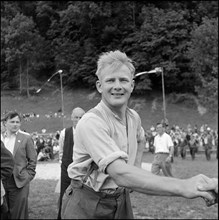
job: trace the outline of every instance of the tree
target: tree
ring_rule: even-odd
[[[190,62],[193,57],[187,54],[194,22],[199,27],[202,23],[202,17],[212,19],[218,16],[218,1],[122,1],[33,1],[1,1],[1,76],[3,88],[20,86],[20,90],[32,80],[26,80],[30,77],[36,77],[44,81],[55,71],[62,68],[66,75],[63,79],[63,85],[71,87],[75,85],[84,86],[93,88],[95,79],[96,63],[99,54],[106,51],[119,49],[133,59],[137,72],[150,70],[160,66],[164,67],[165,87],[165,92],[195,92],[196,86],[200,86],[203,79],[196,80],[198,74],[190,68]],[[142,76],[136,80],[135,93],[142,93],[148,90],[161,88],[161,76],[154,74]]]
[[[22,92],[23,88],[22,89],[24,82],[26,85],[26,91],[29,98],[29,71],[32,70],[38,66],[41,65],[40,58],[42,58],[41,54],[42,50],[42,46],[44,45],[44,40],[39,34],[35,28],[35,25],[32,19],[25,16],[21,13],[18,12],[9,22],[9,26],[6,30],[5,38],[6,50],[6,62],[11,63],[18,63],[19,69],[19,81],[20,93]],[[17,77],[17,73],[16,69],[13,73],[13,78],[16,79]],[[26,78],[26,83],[21,79]],[[26,77],[24,77],[24,72],[26,72]]]
[[[213,18],[211,19],[204,17],[201,25],[194,25],[194,29],[192,32],[192,37],[190,47],[188,51],[189,56],[191,60],[191,64],[193,72],[195,73],[197,78],[198,84],[196,87],[196,91],[200,99],[204,105],[209,107],[210,110],[217,111],[218,109],[218,85],[217,87],[218,79],[218,18]]]
[[[185,83],[183,80],[183,74],[189,72],[189,61],[187,57],[186,50],[187,50],[190,33],[190,28],[191,26],[187,20],[188,12],[181,10],[177,11],[173,10],[165,10],[156,8],[152,6],[142,8],[141,18],[143,21],[139,31],[130,34],[130,36],[123,41],[125,49],[129,50],[137,64],[137,71],[139,72],[153,69],[160,66],[164,68],[165,78],[165,85],[168,92],[185,90]],[[152,79],[153,84],[161,88],[161,83],[160,76],[154,76],[150,75],[144,77],[145,83],[145,89],[141,84],[141,90],[148,90],[148,78]],[[188,82],[187,80],[187,91],[188,89]]]
[[[1,1],[1,88],[5,89],[9,89],[13,83],[13,81],[10,76],[11,74],[11,70],[14,69],[14,65],[11,65],[5,61],[6,59],[6,48],[5,37],[7,33],[9,25],[9,21],[19,12],[19,8],[16,2],[10,1]]]

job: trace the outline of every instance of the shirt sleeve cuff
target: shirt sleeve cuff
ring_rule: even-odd
[[[111,163],[117,159],[122,158],[120,159],[124,159],[127,163],[128,159],[128,155],[125,152],[121,151],[117,151],[115,152],[114,152],[108,156],[104,158],[101,161],[100,159],[99,166],[99,170],[102,172],[106,173],[106,167]]]

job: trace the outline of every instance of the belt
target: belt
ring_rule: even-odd
[[[81,188],[87,190],[92,193],[94,193],[102,198],[115,198],[120,196],[125,193],[125,188],[123,187],[119,187],[113,191],[113,188],[111,193],[110,191],[110,193],[104,190],[105,191],[98,191],[100,192],[94,191],[94,189],[88,186],[80,181],[71,179],[71,187],[74,188]]]
[[[154,153],[157,154],[170,154],[167,152],[156,152],[158,153]]]
[[[104,189],[100,190],[101,193],[112,194],[118,193],[119,191],[119,193],[124,191],[126,189],[123,187],[119,187],[115,189]]]

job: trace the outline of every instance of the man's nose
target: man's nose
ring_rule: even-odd
[[[121,89],[121,82],[118,80],[116,80],[114,84],[114,88],[117,89]]]

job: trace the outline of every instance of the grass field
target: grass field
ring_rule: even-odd
[[[184,198],[174,197],[152,196],[133,192],[131,195],[132,205],[135,216],[138,219],[218,219],[218,204],[210,207],[206,207],[204,200],[200,198],[189,200]],[[56,219],[57,215],[57,208],[58,194],[54,192],[57,180],[50,180],[34,179],[31,184],[29,199],[29,214],[30,219]],[[211,161],[206,161],[204,154],[198,154],[195,160],[193,162],[189,154],[184,161],[180,158],[174,158],[173,171],[174,176],[180,178],[187,178],[200,173],[208,175],[210,177],[218,177],[218,161],[213,153]],[[153,158],[153,154],[146,152],[148,153],[144,153],[143,162],[152,162]]]
[[[16,110],[21,113],[28,113],[32,112],[39,114],[40,118],[33,118],[29,121],[23,121],[21,128],[31,133],[36,131],[40,133],[44,127],[49,132],[55,132],[62,129],[62,118],[54,118],[56,117],[48,118],[44,116],[48,114],[54,115],[60,109],[61,105],[60,91],[58,90],[50,91],[44,91],[28,99],[26,97],[18,95],[18,91],[13,91],[9,92],[1,91],[1,115],[8,110]],[[212,114],[208,112],[204,115],[200,115],[197,109],[197,106],[189,107],[184,103],[173,104],[169,100],[167,95],[166,98],[166,107],[167,117],[171,126],[174,124],[185,128],[190,123],[193,127],[195,124],[199,127],[203,124],[208,124],[211,128],[216,129],[218,128],[218,114]],[[144,129],[148,129],[153,125],[154,125],[163,118],[162,101],[162,94],[149,94],[146,96],[132,96],[129,102],[129,107],[134,108],[140,115]],[[73,108],[79,106],[85,109],[86,111],[95,106],[100,101],[100,96],[94,91],[86,89],[76,89],[72,91],[67,91],[65,88],[64,93],[64,110],[65,114],[64,123],[64,127],[71,126],[70,115]]]
[[[149,196],[134,192],[131,194],[135,217],[139,219],[218,219],[218,205],[208,208],[202,199],[188,200],[181,198]],[[1,114],[7,110],[16,110],[21,113],[28,113],[32,112],[39,114],[40,118],[34,118],[29,121],[23,121],[22,128],[29,132],[40,132],[44,128],[49,132],[54,132],[62,129],[62,118],[46,118],[44,114],[52,114],[57,113],[61,106],[60,95],[60,90],[41,92],[38,96],[33,96],[29,99],[19,96],[17,91],[1,92]],[[34,179],[31,183],[29,202],[30,219],[56,219],[57,213],[57,206],[58,196],[54,190],[58,180],[48,180]],[[218,129],[218,115],[213,115],[208,112],[204,115],[200,115],[196,107],[191,108],[182,103],[180,104],[174,104],[168,101],[168,95],[166,101],[167,111],[167,115],[170,125],[175,124],[185,128],[189,122],[193,127],[195,124],[199,127],[203,124],[207,124],[214,129]],[[133,96],[129,103],[130,107],[137,110],[141,118],[144,129],[148,129],[163,118],[162,103],[162,94],[154,95],[150,94],[146,97],[142,97]],[[184,161],[179,158],[175,159],[173,172],[176,177],[185,178],[201,173],[205,174],[211,177],[218,176],[218,162],[213,155],[212,161],[206,161],[204,155],[200,154],[193,162],[189,156]],[[71,91],[64,90],[64,108],[65,112],[64,127],[67,127],[71,125],[70,117],[71,111],[74,107],[80,106],[87,111],[98,103],[100,99],[99,95],[94,91],[83,89]],[[144,162],[152,162],[154,156],[149,153],[145,153],[144,158]]]

